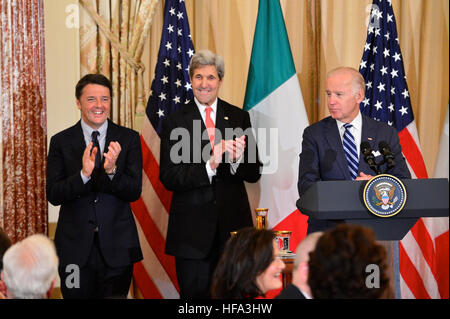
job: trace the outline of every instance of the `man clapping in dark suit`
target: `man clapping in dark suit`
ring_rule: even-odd
[[[398,135],[394,128],[383,122],[376,121],[361,114],[359,107],[364,98],[365,87],[364,78],[357,70],[347,67],[340,67],[328,73],[326,83],[327,104],[330,116],[304,129],[302,144],[302,151],[300,155],[298,189],[300,197],[317,181],[338,180],[367,180],[373,178],[372,174],[376,175],[361,153],[360,146],[362,142],[368,143],[373,151],[377,162],[376,156],[382,156],[378,147],[380,142],[386,142],[389,146],[394,157],[395,167],[388,169],[387,164],[383,164],[379,170],[400,178],[412,178],[402,153]],[[310,218],[308,222],[308,233],[325,230],[336,225],[331,222],[315,220]]]
[[[54,205],[61,205],[55,237],[55,243],[60,261],[59,270],[61,281],[61,290],[64,298],[115,298],[126,297],[131,281],[133,264],[142,259],[142,255],[135,223],[129,203],[138,199],[141,193],[142,183],[142,158],[139,134],[132,130],[115,124],[107,118],[110,113],[112,94],[111,82],[101,74],[88,74],[81,79],[76,86],[76,103],[81,112],[81,120],[71,127],[53,136],[50,142],[47,167],[47,200]]]
[[[250,208],[244,182],[256,182],[260,176],[260,164],[257,154],[256,144],[250,131],[251,127],[249,113],[218,98],[218,93],[224,74],[224,63],[222,58],[209,51],[200,51],[192,57],[189,70],[193,92],[195,99],[172,114],[163,121],[161,140],[160,167],[160,180],[167,189],[173,191],[166,241],[166,253],[175,256],[177,277],[181,298],[209,298],[212,275],[223,247],[231,232],[253,225]]]

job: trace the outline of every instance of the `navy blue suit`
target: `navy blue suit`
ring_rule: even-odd
[[[109,120],[106,136],[105,151],[111,141],[118,141],[122,148],[116,162],[117,171],[112,180],[102,168],[96,184],[92,179],[84,184],[80,175],[83,154],[86,147],[80,120],[73,126],[53,136],[50,142],[47,167],[47,182],[46,191],[48,201],[54,205],[61,205],[59,215],[55,237],[55,243],[60,263],[60,269],[64,269],[65,265],[74,264],[83,267],[88,262],[95,238],[97,238],[99,248],[107,267],[129,267],[142,258],[137,229],[129,203],[136,200],[140,197],[142,185],[142,155],[139,134],[131,129],[119,126]],[[98,230],[96,237],[94,231],[97,226]]]
[[[351,180],[351,177],[345,155],[336,120],[330,117],[324,119],[308,127],[304,130],[302,143],[302,151],[300,155],[298,187],[299,195],[302,196],[308,188],[318,181],[343,180]],[[395,166],[391,169],[387,171],[386,163],[381,166],[381,172],[393,175],[401,179],[412,178],[401,151],[397,130],[383,122],[379,122],[362,115],[362,129],[361,142],[367,141],[373,150],[377,152],[379,142],[384,141],[389,145],[394,156]],[[360,152],[359,159],[358,176],[361,172],[371,175],[377,175],[364,160],[364,157]],[[313,221],[309,219],[309,224],[308,233],[313,231],[324,230],[319,228],[313,230],[311,226]],[[374,159],[378,163],[382,159],[381,155]]]
[[[293,284],[289,284],[286,288],[284,288],[281,292],[275,299],[306,299],[305,295],[304,295],[298,287]]]

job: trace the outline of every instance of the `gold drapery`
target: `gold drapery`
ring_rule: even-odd
[[[112,81],[113,87],[113,98],[111,118],[115,123],[132,128],[135,127],[136,115],[141,116],[145,113],[146,96],[144,90],[143,74],[145,67],[140,61],[144,45],[147,38],[155,7],[159,0],[80,0],[80,50],[81,76],[90,73],[102,73]]]
[[[324,84],[326,72],[338,66],[346,65],[358,68],[362,57],[367,29],[366,23],[372,0],[281,0],[292,51],[310,124],[317,121],[328,115],[326,104]],[[429,176],[432,176],[449,97],[449,5],[447,0],[392,0],[410,95],[423,155]],[[185,0],[195,50],[209,49],[223,56],[226,64],[226,73],[219,96],[236,105],[242,106],[244,99],[258,6],[258,0]],[[164,0],[157,5],[143,62],[146,66],[145,79],[146,92],[148,96],[156,62],[161,34]]]
[[[46,139],[46,95],[43,9],[42,0],[12,0],[0,2],[1,23],[0,28],[0,50],[1,54],[0,65],[0,93],[1,97],[0,108],[0,215],[0,225],[14,243],[32,234],[39,233],[47,234],[47,203],[45,195]]]

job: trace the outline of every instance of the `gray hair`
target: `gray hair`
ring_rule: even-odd
[[[202,50],[195,53],[190,62],[189,69],[189,76],[192,78],[195,70],[201,67],[211,65],[215,66],[220,80],[224,77],[225,71],[224,61],[222,57],[208,50]]]
[[[351,67],[339,67],[330,71],[327,75],[327,79],[332,76],[337,74],[344,73],[350,73],[352,76],[352,93],[355,94],[361,89],[364,93],[365,91],[365,81],[363,77],[359,71]]]
[[[28,299],[37,299],[46,298],[46,293],[50,290],[53,280],[57,277],[58,259],[55,247],[52,241],[45,236],[40,234],[36,234],[28,237],[10,247],[6,252],[3,258],[3,277],[9,296],[13,298]]]

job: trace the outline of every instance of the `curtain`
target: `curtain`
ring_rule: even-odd
[[[115,123],[128,127],[133,128],[142,120],[145,112],[146,97],[144,90],[143,74],[145,67],[140,61],[152,19],[155,5],[160,0],[80,0],[80,48],[81,76],[90,73],[102,73],[112,81],[113,89],[113,98],[111,118]]]
[[[367,29],[366,21],[372,0],[281,0],[286,26],[310,124],[328,116],[325,97],[325,76],[328,70],[344,65],[359,68],[363,52]],[[435,161],[449,98],[449,5],[447,0],[392,0],[407,79],[423,155],[429,174],[434,170]],[[258,0],[185,0],[188,14],[195,50],[208,49],[216,52],[224,57],[226,71],[223,85],[219,93],[220,97],[234,104],[242,107],[244,98],[258,5]],[[150,29],[150,36],[144,52],[143,63],[147,66],[144,76],[147,97],[154,73],[163,20],[162,16],[164,1],[160,1],[157,6],[154,20]]]
[[[1,0],[0,5],[1,18],[0,31],[0,45],[1,51],[0,74],[1,78],[0,91],[0,135],[0,225],[14,243],[32,234],[37,233],[47,234],[47,203],[45,195],[46,137],[46,111],[44,29],[42,0]]]

